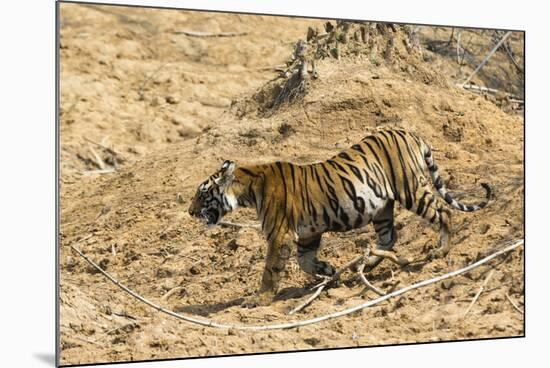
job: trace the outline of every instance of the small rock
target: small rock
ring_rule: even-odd
[[[174,97],[170,95],[165,97],[165,101],[169,104],[175,104],[179,103],[179,100],[178,100]]]
[[[173,272],[169,269],[165,268],[159,268],[156,273],[156,276],[160,278],[164,278],[171,277],[173,276]]]
[[[200,269],[195,265],[193,265],[189,270],[189,271],[192,275],[196,275],[200,273]]]
[[[182,118],[177,117],[173,117],[171,120],[172,124],[177,125],[182,125],[183,123],[181,119]]]
[[[502,332],[505,331],[505,326],[501,324],[498,323],[493,326],[494,330]]]
[[[454,281],[452,280],[443,280],[441,284],[442,288],[446,290],[449,290],[453,285],[454,287]]]
[[[310,337],[312,338],[305,338],[304,341],[305,342],[309,345],[314,347],[318,345],[320,343],[320,339],[315,337]]]
[[[237,250],[238,246],[236,239],[232,239],[228,242],[227,247],[232,251],[233,251]]]

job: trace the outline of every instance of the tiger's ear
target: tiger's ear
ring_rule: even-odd
[[[232,173],[235,167],[235,162],[229,160],[225,160],[222,165],[220,171],[223,172],[227,172]]]
[[[233,173],[235,168],[235,162],[227,160],[225,160],[222,165],[220,169],[220,176],[218,180],[216,182],[219,186],[224,187],[228,185],[232,182],[234,177]]]

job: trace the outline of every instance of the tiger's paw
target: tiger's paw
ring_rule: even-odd
[[[269,292],[264,292],[245,298],[245,300],[240,304],[244,308],[253,308],[261,306],[266,306],[270,305],[273,300],[274,294],[275,293]]]
[[[316,273],[317,275],[326,276],[333,276],[336,272],[334,268],[328,263],[323,261],[319,261],[316,265]]]

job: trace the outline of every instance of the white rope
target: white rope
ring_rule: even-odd
[[[69,246],[86,260],[90,264],[116,285],[140,301],[163,313],[188,322],[209,327],[254,331],[285,329],[303,326],[347,315],[416,289],[462,274],[468,272],[481,265],[524,244],[524,240],[517,240],[511,244],[468,266],[434,278],[416,283],[383,296],[349,308],[330,314],[302,321],[296,321],[266,325],[253,325],[229,324],[219,323],[211,320],[193,317],[176,313],[170,310],[164,308],[146,299],[122,284],[108,273],[91,260],[73,245]]]

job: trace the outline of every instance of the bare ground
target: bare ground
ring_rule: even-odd
[[[524,295],[522,249],[454,280],[449,284],[435,284],[348,316],[297,329],[257,332],[204,328],[163,315],[126,295],[66,246],[91,235],[77,246],[131,289],[169,309],[224,322],[259,324],[310,318],[339,310],[376,296],[371,292],[361,294],[362,286],[351,272],[296,317],[286,314],[310,293],[305,287],[311,282],[291,259],[276,301],[270,306],[244,310],[238,303],[258,288],[266,246],[261,234],[252,228],[206,227],[187,216],[186,209],[197,185],[227,158],[243,164],[283,160],[304,163],[328,158],[380,126],[400,126],[418,133],[434,147],[436,160],[448,187],[467,202],[481,197],[480,181],[493,185],[496,198],[485,210],[471,214],[454,212],[454,243],[448,258],[402,268],[385,261],[367,276],[374,284],[387,289],[392,278],[404,286],[459,268],[494,250],[505,241],[523,237],[523,119],[482,96],[454,88],[454,78],[446,73],[453,61],[425,49],[419,55],[397,48],[396,57],[362,56],[322,60],[318,66],[320,78],[311,82],[303,100],[264,114],[256,96],[275,75],[273,67],[284,65],[296,40],[304,37],[308,26],[323,24],[315,20],[86,6],[62,4],[61,21],[61,226],[60,241],[61,364],[70,364],[373,345],[524,335],[524,316],[513,308],[506,295],[523,309]],[[400,238],[395,250],[403,257],[418,258],[437,242],[437,232],[407,210],[396,210]],[[368,232],[324,235],[321,256],[337,267],[362,252],[363,246],[375,242],[372,228]],[[195,38],[174,32],[184,30],[211,32],[247,32],[242,36],[226,38]],[[462,316],[491,268],[496,271],[468,315]],[[255,224],[254,213],[244,210],[229,215],[228,221]],[[182,288],[163,301],[162,296],[176,287]]]

